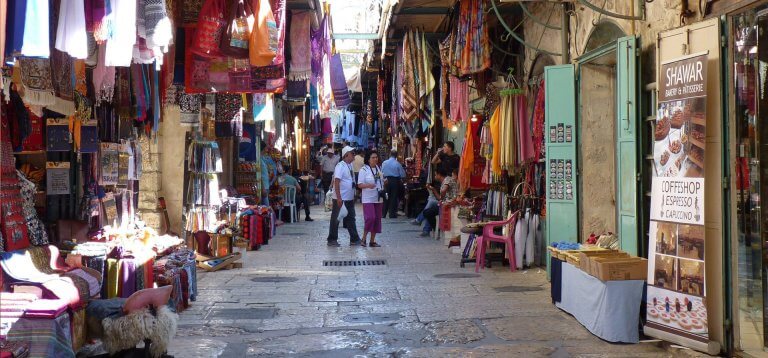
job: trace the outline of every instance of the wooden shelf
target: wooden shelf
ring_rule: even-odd
[[[706,125],[705,117],[693,116],[691,118],[691,123],[693,123],[693,124],[705,127]]]
[[[695,146],[703,150],[705,149],[705,144],[699,141],[691,136],[689,136],[689,141]]]
[[[688,160],[689,160],[693,163],[697,165],[699,168],[703,169],[704,167],[703,163],[701,162],[693,156],[689,154],[688,155]]]
[[[44,154],[47,152],[43,150],[38,150],[40,151],[27,151],[15,152],[12,154],[17,155],[39,155]]]

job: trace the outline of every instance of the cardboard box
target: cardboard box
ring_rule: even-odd
[[[603,281],[620,280],[647,280],[647,259],[639,258],[618,259],[604,260],[597,258],[594,261],[596,266],[592,266],[593,271],[592,275]]]

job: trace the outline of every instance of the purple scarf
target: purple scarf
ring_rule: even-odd
[[[340,56],[339,54],[336,54],[331,57],[330,63],[331,79],[331,86],[335,103],[337,107],[342,108],[348,106],[351,102]]]
[[[322,83],[323,69],[323,57],[329,52],[328,25],[327,17],[324,17],[319,27],[316,31],[312,31],[311,36],[311,59],[312,81],[315,83]]]

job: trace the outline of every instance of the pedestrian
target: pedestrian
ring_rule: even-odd
[[[314,221],[310,216],[310,212],[309,187],[308,183],[312,178],[306,170],[303,175],[297,170],[294,171],[294,176],[297,180],[300,188],[297,194],[296,202],[296,206],[297,210],[300,210],[301,206],[304,206],[305,217],[305,221],[310,222]]]
[[[397,219],[398,202],[403,186],[403,180],[406,176],[404,168],[397,159],[398,153],[396,149],[392,149],[390,153],[390,158],[383,162],[382,167],[382,171],[385,178],[386,208],[385,217],[388,212],[389,218],[393,219]]]
[[[324,193],[330,190],[333,177],[336,166],[339,163],[340,159],[335,153],[333,147],[326,149],[326,154],[320,158],[320,163],[322,171],[321,186]]]
[[[369,247],[381,247],[376,241],[376,234],[381,233],[382,225],[381,221],[383,202],[382,204],[383,186],[383,174],[381,169],[378,164],[379,160],[378,153],[374,152],[370,152],[365,159],[365,166],[361,167],[358,185],[362,190],[362,199],[364,214],[364,233],[362,239],[361,246],[366,246],[367,234],[371,234]]]
[[[350,245],[354,246],[359,244],[361,240],[357,232],[355,220],[355,187],[352,164],[354,157],[353,148],[347,146],[342,149],[342,161],[337,164],[333,176],[333,193],[334,197],[327,245],[333,247],[339,247],[338,238],[339,215],[342,205],[347,211],[347,215],[343,218],[344,226],[348,231],[350,238]]]
[[[446,141],[443,146],[432,158],[431,163],[436,165],[437,168],[442,168],[449,175],[455,171],[459,169],[460,163],[460,156],[455,153],[455,144],[451,141]]]
[[[361,169],[365,164],[365,159],[363,155],[364,154],[362,150],[358,149],[356,150],[355,151],[355,158],[353,164],[353,170],[355,178],[355,182],[359,184],[359,174]],[[357,195],[358,198],[361,195]],[[361,193],[357,193],[355,194],[359,194]]]

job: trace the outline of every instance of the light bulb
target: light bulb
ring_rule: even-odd
[[[452,132],[456,132],[458,131],[458,127],[455,125],[453,125],[451,129]]]
[[[307,145],[306,144],[302,144],[302,149],[306,149],[307,147]]]
[[[477,115],[473,114],[471,118],[472,123],[473,122],[477,122],[478,118],[477,120]]]

